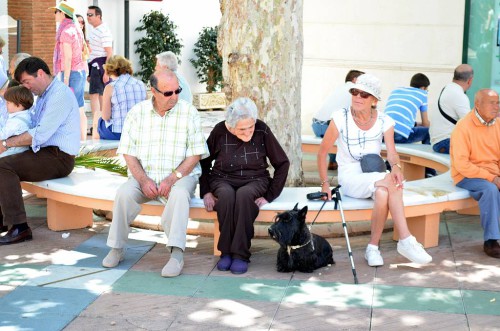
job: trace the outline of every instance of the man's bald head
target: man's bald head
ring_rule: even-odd
[[[150,82],[151,87],[156,87],[158,89],[159,85],[163,85],[168,83],[172,81],[175,81],[178,85],[178,80],[176,75],[172,70],[166,69],[163,69],[156,71],[151,75],[149,80]]]
[[[494,120],[498,116],[499,106],[499,96],[497,92],[491,89],[487,88],[488,89],[482,89],[477,92],[475,96],[474,103],[475,108],[481,117],[483,119],[487,122]]]
[[[498,99],[498,94],[495,90],[487,88],[485,88],[477,91],[475,96],[474,103],[479,102],[485,98],[487,96],[496,96]]]
[[[473,69],[470,65],[466,64],[461,64],[455,68],[453,80],[459,81],[466,82],[473,77]]]

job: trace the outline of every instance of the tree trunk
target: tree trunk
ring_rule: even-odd
[[[303,182],[301,140],[301,77],[303,57],[303,41],[302,26],[303,0],[276,1],[268,0],[220,0],[222,15],[218,38],[218,48],[223,60],[224,91],[229,102],[241,96],[251,97],[259,109],[259,118],[269,125],[289,157],[291,163],[287,182],[287,186],[301,186]]]

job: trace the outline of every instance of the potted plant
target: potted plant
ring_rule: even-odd
[[[134,30],[137,31],[145,31],[146,35],[133,43],[138,47],[136,51],[139,55],[139,62],[142,69],[136,73],[146,83],[150,76],[154,72],[154,68],[156,63],[156,55],[165,51],[172,51],[174,54],[179,55],[182,47],[181,40],[178,39],[175,31],[177,27],[169,18],[168,16],[159,11],[152,11],[143,16],[140,20],[141,25]]]
[[[225,97],[224,93],[215,93],[221,89],[223,81],[222,72],[222,59],[217,50],[217,44],[218,26],[213,27],[204,27],[200,33],[197,41],[194,45],[193,51],[196,57],[189,60],[195,68],[200,83],[206,83],[207,94],[203,93],[193,95],[193,104],[199,109],[212,109],[225,107]]]

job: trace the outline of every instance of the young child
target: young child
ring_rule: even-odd
[[[8,139],[9,137],[16,136],[25,132],[32,127],[31,115],[29,109],[32,107],[34,100],[33,94],[28,89],[23,86],[15,86],[7,89],[4,94],[8,116],[4,125],[0,127],[0,140]],[[0,157],[4,157],[10,155],[23,152],[30,148],[26,146],[21,147],[13,147],[9,148],[4,152],[0,154]]]

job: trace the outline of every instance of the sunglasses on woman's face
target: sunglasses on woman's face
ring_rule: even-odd
[[[360,95],[360,97],[365,99],[372,95],[371,94],[357,89],[352,88],[354,89],[350,89],[349,91],[352,96],[356,96]]]
[[[181,93],[182,92],[182,88],[180,87],[177,89],[173,91],[167,91],[163,92],[158,89],[157,87],[153,86],[153,88],[161,94],[165,96],[165,97],[169,97],[173,95],[175,93],[177,95]]]

